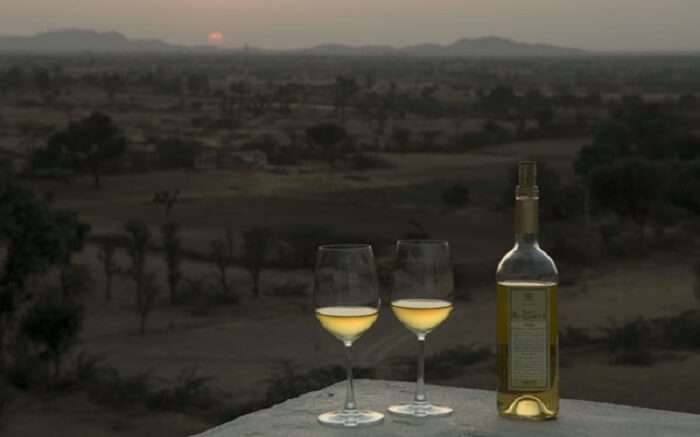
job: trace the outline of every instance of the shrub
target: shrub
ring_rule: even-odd
[[[314,153],[315,157],[328,161],[332,164],[340,153],[338,144],[347,139],[348,135],[345,129],[341,126],[337,124],[328,122],[322,122],[310,127],[305,131],[306,135],[310,142],[316,146]]]
[[[9,383],[14,387],[21,390],[26,390],[36,383],[40,375],[41,371],[38,360],[31,354],[27,338],[20,334],[9,348],[10,360],[5,370],[6,377]]]
[[[374,155],[370,155],[361,153],[353,154],[350,160],[350,167],[354,170],[361,171],[365,170],[378,169],[384,169],[393,168],[396,166],[394,164],[382,157]]]
[[[269,408],[272,404],[265,400],[260,400],[256,401],[248,402],[243,405],[235,406],[224,406],[220,407],[215,411],[214,416],[215,424],[219,425],[233,420],[239,417],[265,408]]]
[[[662,320],[663,337],[668,346],[675,348],[681,347],[700,348],[700,312],[696,311],[685,311],[679,315]]]
[[[294,297],[303,296],[307,295],[308,284],[304,282],[295,280],[290,280],[285,283],[272,288],[271,293],[272,295],[280,297]]]
[[[648,218],[653,204],[662,194],[663,183],[666,175],[663,167],[652,161],[641,159],[624,159],[596,168],[590,175],[590,182],[591,194],[601,207],[618,214],[623,217],[629,217],[642,228]]]
[[[456,345],[426,357],[425,362],[425,374],[427,379],[434,379],[449,378],[460,374],[467,367],[490,358],[493,354],[488,347],[471,345],[470,346],[460,345]],[[416,377],[417,367],[416,357],[411,356],[394,357],[391,361],[391,377],[402,380],[411,380]]]
[[[346,377],[346,370],[341,366],[329,366],[313,369],[305,373],[299,373],[294,365],[289,360],[283,360],[280,364],[280,370],[279,375],[269,381],[269,386],[266,395],[266,402],[270,404],[275,404],[291,398],[297,397],[307,392],[320,389],[337,382],[344,380]],[[373,376],[372,369],[356,368],[353,371],[353,377],[358,378],[368,378]]]
[[[468,288],[490,285],[493,280],[494,271],[493,266],[493,260],[488,259],[477,261],[471,261],[467,263],[458,263],[454,265],[454,286],[457,299],[470,300]]]
[[[151,409],[158,410],[183,410],[191,406],[195,406],[205,408],[211,405],[212,401],[210,397],[208,384],[211,378],[197,375],[197,368],[185,369],[178,375],[177,380],[174,386],[161,389],[146,396],[146,406]]]
[[[92,377],[81,380],[86,384],[87,392],[91,399],[100,404],[118,408],[128,407],[137,404],[145,404],[149,409],[160,410],[183,410],[191,406],[206,408],[210,407],[213,402],[210,394],[208,383],[212,378],[200,376],[194,368],[182,370],[172,386],[167,386],[157,390],[153,390],[151,373],[147,371],[138,373],[128,377],[122,377],[117,370],[111,367],[99,368],[94,361],[89,358],[84,363],[92,363],[86,366],[91,369],[89,373]]]
[[[700,301],[700,262],[696,262],[693,266],[693,271],[695,279],[694,286],[694,292],[696,299]]]
[[[607,336],[607,343],[609,351],[615,355],[610,362],[616,365],[624,365],[647,366],[653,364],[653,358],[649,346],[651,330],[647,321],[641,318],[619,325],[615,322],[611,320],[608,327],[601,328]]]
[[[589,334],[588,330],[580,328],[575,328],[571,326],[568,326],[558,333],[559,337],[559,345],[562,347],[575,347],[600,343],[600,339],[595,339]]]
[[[188,278],[183,278],[183,284],[180,288],[176,296],[175,303],[177,305],[198,303],[206,294],[206,292],[210,287],[205,278],[201,277],[196,279]]]
[[[603,243],[605,246],[609,246],[617,235],[619,235],[621,226],[619,221],[616,216],[609,216],[602,219],[598,227],[599,233]]]
[[[559,261],[574,265],[589,265],[600,258],[602,250],[602,241],[598,232],[586,230],[582,224],[566,225],[556,225],[552,224],[546,228],[545,240],[549,251],[553,257]]]
[[[76,358],[74,374],[76,382],[80,383],[83,382],[90,382],[95,380],[99,374],[99,365],[101,360],[98,356],[89,354],[83,351],[82,350]]]
[[[157,166],[156,158],[154,158],[152,154],[148,152],[139,150],[130,150],[126,152],[125,165],[126,168],[133,172],[145,172],[150,171]]]
[[[23,317],[21,325],[22,332],[29,339],[45,348],[44,356],[53,363],[54,370],[53,375],[54,381],[58,380],[60,373],[60,367],[61,361],[66,352],[72,347],[82,326],[82,308],[70,299],[61,299],[53,293],[41,296]]]
[[[467,301],[471,300],[472,297],[468,287],[475,285],[474,284],[472,273],[472,266],[462,263],[453,265],[454,279],[454,294],[456,300]],[[492,268],[489,272],[490,280],[493,274]]]
[[[211,117],[207,116],[198,116],[190,119],[190,124],[194,127],[200,128],[205,126],[210,123],[212,121]]]
[[[129,377],[122,377],[116,369],[108,367],[100,370],[98,378],[88,387],[88,395],[95,401],[101,404],[116,407],[124,407],[142,402],[149,395],[150,391],[151,375],[149,371],[138,373]]]
[[[611,256],[623,258],[636,257],[642,257],[648,254],[649,248],[645,241],[640,237],[640,229],[627,222],[610,222],[601,226],[601,234],[608,234],[603,237],[603,240],[608,239],[604,247],[605,252]]]
[[[39,151],[33,156],[32,163],[35,168],[68,168],[77,172],[91,175],[94,179],[94,187],[99,189],[101,177],[104,169],[116,164],[126,152],[126,140],[120,135],[118,127],[109,116],[94,111],[90,116],[78,121],[70,122],[65,130],[55,133],[49,138],[46,148]]]
[[[161,168],[168,169],[190,169],[194,167],[195,160],[203,148],[201,144],[195,141],[186,141],[175,138],[167,138],[156,143],[156,151],[158,158],[158,162]]]
[[[88,265],[84,264],[71,264],[64,266],[61,270],[61,287],[63,295],[69,297],[76,297],[82,295],[92,288],[94,282],[92,274]]]
[[[290,253],[282,257],[295,267],[313,268],[315,262],[316,250],[319,245],[332,242],[336,234],[334,229],[331,225],[311,224],[304,224],[294,226],[280,233],[280,239],[286,242],[289,246]]]
[[[550,218],[556,220],[569,220],[583,216],[584,212],[585,190],[584,186],[577,184],[569,184],[557,189],[552,193],[546,194],[552,197],[550,204],[548,213]]]
[[[12,394],[10,390],[10,388],[3,384],[0,384],[0,417],[2,417],[2,414],[7,405],[11,402],[12,398]]]
[[[446,206],[450,208],[461,208],[465,206],[469,203],[470,199],[470,194],[469,190],[464,184],[456,183],[443,190],[441,197]]]
[[[697,214],[700,210],[700,163],[693,161],[688,164],[675,169],[666,188],[666,198],[675,205]]]
[[[464,368],[489,358],[493,355],[489,348],[485,346],[478,347],[473,345],[469,346],[461,345],[457,345],[434,354],[426,358],[425,365],[425,369],[426,375],[430,378],[448,378],[459,374]]]

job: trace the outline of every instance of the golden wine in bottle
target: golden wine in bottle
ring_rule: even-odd
[[[536,182],[536,163],[527,161],[519,163],[518,184],[515,191],[515,246],[501,259],[496,273],[497,285],[497,353],[498,383],[497,406],[500,414],[507,417],[535,420],[555,419],[559,408],[558,379],[558,344],[557,311],[558,272],[555,263],[538,245],[538,206],[539,192]]]

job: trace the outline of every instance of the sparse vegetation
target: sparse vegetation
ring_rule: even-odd
[[[562,58],[478,59],[403,57],[258,56],[253,49],[242,53],[190,55],[176,53],[155,57],[85,53],[78,57],[0,56],[0,393],[5,380],[27,404],[59,402],[83,389],[98,408],[176,411],[175,430],[183,423],[224,421],[345,378],[341,366],[313,367],[320,347],[309,312],[310,276],[319,243],[366,242],[374,244],[383,303],[388,304],[395,238],[445,238],[453,245],[457,308],[441,336],[491,344],[490,330],[462,328],[470,323],[487,324],[492,299],[494,266],[510,241],[515,161],[525,158],[538,160],[543,246],[559,264],[562,314],[586,299],[586,318],[571,313],[559,336],[570,366],[561,372],[571,396],[587,398],[591,389],[579,380],[577,366],[595,363],[589,370],[612,387],[630,384],[610,398],[630,404],[700,412],[684,399],[694,381],[677,379],[697,359],[700,325],[691,290],[700,298],[700,267],[695,266],[700,205],[700,143],[697,132],[700,63],[693,57]],[[445,348],[439,343],[427,365],[428,381],[492,388],[493,352],[482,346]],[[396,354],[409,354],[395,363],[377,356],[377,371],[361,370],[359,375],[415,379],[415,360],[411,345],[395,342]],[[44,330],[60,322],[65,301],[84,308],[85,330],[79,336],[84,353],[75,352],[76,336],[67,329]],[[185,361],[215,363],[203,371],[216,372],[217,384],[190,370],[173,380],[173,366],[151,367],[160,353]],[[124,327],[136,313],[141,330],[157,319],[159,333],[137,339]],[[285,359],[266,394],[243,399],[230,393],[265,392],[255,387],[279,365]],[[638,388],[649,376],[670,387],[661,398]],[[49,289],[57,305],[38,322],[36,304]],[[379,322],[365,340],[370,348],[386,335],[386,324]],[[293,333],[307,340],[295,348],[276,347]],[[79,188],[81,176],[105,186],[99,193]],[[110,234],[130,216],[140,223],[118,236]],[[244,270],[251,272],[253,293],[267,298],[238,300],[250,283]],[[124,432],[124,425],[105,424],[106,434]],[[160,284],[169,290],[170,306],[157,294]],[[216,360],[230,360],[232,343],[239,358],[219,367]],[[140,426],[143,414],[129,415],[129,426]],[[58,205],[80,211],[80,217],[58,211]],[[673,355],[679,361],[648,368],[653,364]],[[598,328],[609,313],[621,320]],[[611,380],[621,371],[607,365],[624,365],[625,378]],[[133,291],[135,313],[123,311],[129,300]],[[89,294],[102,289],[109,305]],[[84,220],[101,234],[90,238]],[[22,326],[33,317],[31,338]],[[49,334],[66,340],[49,343]],[[90,354],[107,350],[102,360]]]

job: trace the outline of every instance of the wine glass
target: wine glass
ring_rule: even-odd
[[[324,329],[344,343],[346,354],[347,378],[347,391],[344,409],[321,414],[318,419],[320,423],[335,426],[354,427],[380,423],[385,416],[377,412],[357,409],[354,394],[352,375],[351,349],[353,342],[375,323],[378,317],[379,305],[378,283],[374,257],[371,246],[366,244],[335,244],[318,247],[315,275],[314,300],[315,314]]]
[[[426,336],[444,321],[452,311],[453,277],[448,242],[440,240],[401,240],[396,243],[396,256],[393,274],[392,301],[392,309],[395,315],[402,324],[418,337],[418,361],[417,370],[418,374],[414,401],[409,404],[392,405],[388,409],[392,414],[405,415],[421,417],[430,416],[443,416],[451,414],[453,410],[449,407],[432,405],[427,400],[424,385],[424,361]]]

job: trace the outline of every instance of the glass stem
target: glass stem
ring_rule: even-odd
[[[422,404],[426,402],[426,397],[424,385],[424,376],[425,336],[421,334],[418,338],[418,353],[417,372],[418,374],[417,379],[415,396],[414,403],[418,403]]]
[[[352,343],[345,343],[346,359],[347,385],[345,408],[346,411],[356,409],[356,404],[355,399],[352,372]]]

